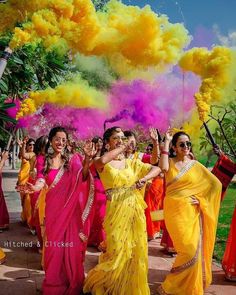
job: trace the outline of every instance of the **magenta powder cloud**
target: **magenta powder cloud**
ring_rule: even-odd
[[[55,105],[47,104],[42,108],[41,112],[27,118],[28,121],[27,128],[30,134],[37,136],[48,133],[51,128],[57,125],[61,125],[66,127],[72,132],[74,137],[84,139],[103,134],[103,129],[104,121],[108,121],[106,127],[117,125],[125,129],[131,129],[139,123],[145,128],[152,126],[158,127],[161,131],[165,131],[169,125],[179,125],[190,118],[191,111],[193,110],[195,104],[193,95],[198,90],[200,83],[199,79],[190,74],[185,74],[184,77],[179,73],[157,76],[153,81],[135,80],[129,83],[124,81],[118,81],[113,84],[108,94],[109,107],[105,112],[97,109],[78,109],[67,106],[62,108]]]

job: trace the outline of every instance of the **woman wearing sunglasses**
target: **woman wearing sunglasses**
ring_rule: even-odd
[[[166,134],[164,146],[161,157],[160,166],[165,173],[166,181],[166,196],[164,200],[164,216],[167,229],[173,241],[177,254],[176,259],[170,271],[165,280],[158,289],[159,294],[176,294],[201,295],[204,293],[204,289],[210,285],[212,279],[211,268],[211,264],[214,246],[217,221],[220,203],[221,189],[221,184],[217,178],[213,175],[202,165],[191,157],[191,142],[189,136],[183,132],[177,132],[173,137],[170,129]],[[169,159],[169,148],[171,142],[176,155],[174,158]]]

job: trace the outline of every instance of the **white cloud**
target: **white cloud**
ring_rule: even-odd
[[[236,31],[229,31],[227,35],[223,35],[220,30],[219,26],[215,24],[213,27],[213,30],[220,44],[221,45],[235,49],[236,49]]]

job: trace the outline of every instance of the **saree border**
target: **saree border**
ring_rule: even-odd
[[[90,181],[90,187],[88,199],[84,210],[82,216],[82,220],[83,224],[84,224],[91,210],[92,204],[93,206],[94,198],[94,181],[92,176],[90,172],[89,171]]]
[[[204,220],[202,212],[200,212],[199,220],[200,224],[200,232],[201,246],[202,262],[201,260],[202,266],[202,274],[203,288],[205,291],[206,287],[206,272],[205,267],[204,250],[204,241],[203,230],[203,226]]]
[[[204,290],[205,288],[206,283],[205,276],[205,264],[203,252],[203,228],[202,224],[203,224],[202,218],[202,214],[200,211],[199,218],[200,234],[199,239],[198,246],[195,254],[194,257],[187,262],[179,266],[175,267],[174,267],[169,271],[172,273],[179,273],[189,268],[194,265],[197,261],[198,260],[200,251],[201,251],[202,257],[202,268],[203,284]]]
[[[197,249],[195,254],[194,257],[187,262],[179,266],[175,267],[174,267],[169,271],[172,273],[179,273],[189,268],[195,264],[196,263],[199,256],[199,253],[201,248],[201,244],[200,240],[199,240]]]
[[[63,164],[60,169],[51,185],[49,186],[48,190],[49,190],[55,187],[58,183],[64,174],[65,170],[64,168],[64,164]]]
[[[170,186],[172,184],[178,180],[187,172],[195,165],[197,161],[196,160],[192,160],[190,161],[182,168],[181,169],[177,175],[168,183],[167,182],[166,187]]]

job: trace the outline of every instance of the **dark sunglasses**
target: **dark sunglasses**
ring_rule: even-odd
[[[183,148],[186,147],[190,148],[192,145],[193,144],[189,141],[185,142],[181,142],[179,145],[179,147]]]

